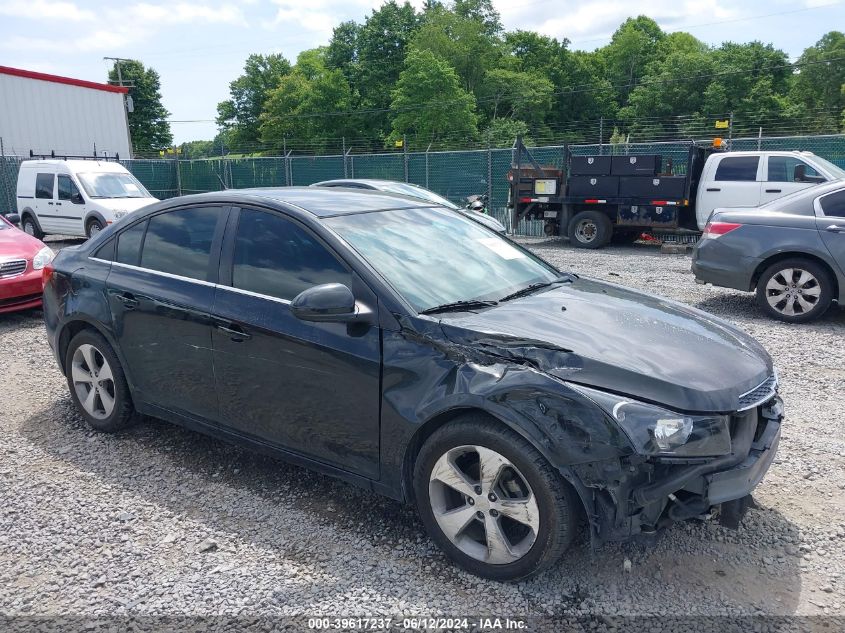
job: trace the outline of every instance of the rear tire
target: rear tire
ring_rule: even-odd
[[[601,212],[588,210],[576,214],[571,220],[568,226],[568,236],[572,245],[579,248],[597,249],[609,244],[613,231],[613,226],[608,216]]]
[[[44,237],[44,233],[35,219],[31,215],[27,214],[23,218],[21,222],[21,227],[24,232],[40,240]]]
[[[800,258],[792,258],[775,263],[764,271],[757,284],[756,296],[758,305],[772,318],[791,323],[804,323],[821,317],[830,306],[833,296],[833,283],[829,272],[821,265],[811,260]]]
[[[99,220],[95,218],[89,221],[86,226],[86,235],[88,239],[95,237],[104,227],[103,223]]]
[[[71,396],[79,412],[90,426],[99,431],[112,433],[125,429],[133,423],[136,417],[127,382],[118,358],[112,348],[103,336],[92,330],[82,330],[70,341],[65,358],[65,370]]]
[[[478,576],[499,581],[514,581],[539,574],[555,563],[570,544],[576,532],[579,505],[573,489],[531,444],[518,434],[482,414],[467,414],[437,430],[424,444],[415,463],[413,484],[418,511],[432,540],[459,566]]]

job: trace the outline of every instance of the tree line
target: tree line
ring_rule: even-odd
[[[551,140],[577,142],[617,139],[685,138],[712,128],[714,119],[733,117],[733,135],[756,134],[760,125],[771,131],[800,130],[805,133],[835,133],[845,129],[845,34],[831,30],[792,63],[786,53],[771,44],[757,41],[709,46],[686,32],[664,32],[654,20],[643,15],[623,21],[607,45],[590,52],[573,50],[568,41],[525,30],[506,31],[490,0],[456,0],[448,5],[431,0],[418,12],[409,4],[389,0],[360,23],[353,21],[338,24],[326,45],[301,52],[294,63],[278,54],[248,56],[243,74],[230,83],[230,97],[217,105],[218,134],[213,141],[196,141],[182,146],[184,157],[229,154],[338,151],[343,147],[367,152],[406,144],[409,149],[510,145],[517,133],[536,141]],[[145,136],[138,136],[136,148],[144,148]],[[150,139],[149,148],[163,143]]]

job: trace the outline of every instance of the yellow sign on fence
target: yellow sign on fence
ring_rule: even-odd
[[[718,129],[728,129],[730,126],[730,121],[728,120],[716,120],[715,123],[715,128]]]

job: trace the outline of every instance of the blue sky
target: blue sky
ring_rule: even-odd
[[[172,114],[175,141],[212,138],[215,132],[216,104],[228,96],[228,82],[239,75],[247,54],[280,52],[293,61],[300,51],[327,43],[333,26],[347,19],[363,20],[383,0],[110,0],[1,0],[0,5],[0,64],[95,81],[105,81],[108,67],[102,56],[136,58],[157,69],[162,77],[163,102]],[[530,29],[572,41],[572,48],[590,50],[605,44],[619,23],[629,16],[646,13],[667,30],[686,30],[714,46],[724,41],[770,41],[794,58],[829,30],[845,28],[845,0],[653,0],[639,3],[622,0],[493,0],[507,29]]]

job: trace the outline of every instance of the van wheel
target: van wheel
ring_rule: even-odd
[[[568,236],[572,245],[579,248],[595,249],[600,248],[608,244],[613,232],[613,227],[609,218],[603,213],[596,211],[582,211],[572,218],[568,226]]]
[[[31,216],[27,214],[23,219],[21,225],[24,232],[38,239],[42,239],[45,235],[35,220]]]
[[[89,239],[95,237],[104,227],[101,221],[95,218],[89,221],[86,227],[86,234]]]
[[[473,574],[498,581],[514,581],[539,574],[555,563],[570,544],[576,531],[579,506],[574,490],[531,444],[514,432],[483,415],[467,414],[439,429],[425,442],[415,463],[413,485],[418,511],[431,538],[453,561]]]
[[[795,258],[777,262],[764,271],[757,284],[757,302],[768,315],[779,320],[792,323],[801,323],[813,320],[823,315],[831,304],[833,293],[833,286],[828,271],[820,265],[810,260]]]

